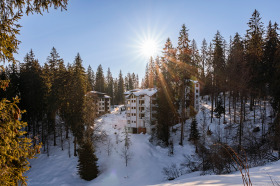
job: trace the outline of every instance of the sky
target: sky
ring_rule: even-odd
[[[204,37],[208,44],[214,37],[215,33],[219,30],[222,36],[228,41],[230,36],[234,36],[237,31],[244,36],[248,28],[247,24],[255,8],[260,12],[265,28],[269,21],[280,23],[280,0],[186,0],[74,0],[69,0],[67,11],[51,10],[43,15],[44,16],[35,14],[23,17],[19,22],[22,26],[19,37],[18,37],[21,42],[16,59],[23,61],[24,56],[32,49],[42,65],[46,62],[47,57],[50,53],[52,47],[56,48],[60,56],[64,59],[65,63],[73,63],[76,55],[80,53],[85,69],[90,65],[95,73],[99,64],[101,64],[105,75],[109,67],[114,77],[117,77],[120,71],[125,75],[129,72],[138,74],[140,78],[144,77],[146,63],[148,62],[149,56],[143,54],[141,48],[147,39],[155,42],[158,49],[154,56],[161,55],[161,49],[169,36],[174,46],[177,46],[179,31],[184,23],[189,30],[189,38],[195,40],[199,48]]]

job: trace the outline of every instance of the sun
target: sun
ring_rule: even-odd
[[[152,57],[156,55],[158,53],[159,49],[158,45],[156,41],[157,40],[150,39],[146,39],[142,41],[140,47],[141,55],[145,56],[146,57]]]

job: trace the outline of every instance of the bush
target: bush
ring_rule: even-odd
[[[182,175],[180,170],[175,163],[172,163],[170,166],[166,167],[164,167],[162,172],[166,177],[167,180],[173,180],[177,178],[181,175]]]

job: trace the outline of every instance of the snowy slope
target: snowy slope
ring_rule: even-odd
[[[242,185],[242,180],[239,172],[227,175],[212,175],[200,176],[200,172],[186,174],[172,181],[166,181],[165,176],[162,172],[163,168],[169,166],[173,163],[179,167],[181,163],[185,160],[184,155],[194,155],[194,147],[187,142],[188,133],[186,133],[183,147],[178,145],[180,131],[178,130],[172,134],[174,141],[174,156],[168,156],[168,149],[152,145],[149,141],[150,136],[142,134],[130,134],[131,144],[130,149],[132,156],[126,168],[124,159],[121,156],[121,150],[124,145],[124,127],[126,122],[124,112],[120,113],[117,107],[113,112],[102,117],[97,120],[95,127],[100,135],[106,133],[108,137],[100,141],[96,142],[96,154],[99,159],[98,162],[100,174],[96,179],[88,182],[80,179],[76,169],[77,161],[78,157],[68,157],[67,149],[63,151],[58,147],[52,147],[50,157],[47,157],[46,154],[40,154],[37,159],[31,161],[31,168],[26,175],[29,177],[28,185],[85,185],[108,186],[119,186],[166,185]],[[252,179],[253,185],[271,185],[270,176],[280,183],[280,161],[264,166],[250,169],[250,174]],[[198,121],[203,118],[200,112],[197,117]],[[108,156],[108,143],[111,152]],[[189,126],[190,121],[187,121],[186,127]],[[210,127],[215,130],[214,123]],[[173,128],[179,128],[179,124]],[[209,105],[204,105],[207,109]],[[111,139],[109,144],[107,139]],[[74,149],[71,146],[71,151]]]

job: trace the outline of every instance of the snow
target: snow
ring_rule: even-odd
[[[76,169],[78,158],[73,156],[73,148],[71,145],[71,151],[72,155],[69,159],[67,148],[67,144],[64,144],[65,151],[61,151],[60,147],[51,147],[50,158],[45,154],[38,155],[38,159],[31,160],[31,168],[26,175],[29,178],[28,185],[61,185],[65,186],[69,185],[118,186],[134,186],[153,185],[157,186],[161,185],[165,186],[212,185],[243,185],[241,176],[239,172],[225,175],[207,175],[201,176],[201,172],[197,172],[185,174],[172,181],[167,181],[162,171],[164,167],[170,166],[172,164],[179,166],[185,159],[184,154],[191,157],[195,155],[195,151],[194,146],[187,141],[188,133],[186,133],[183,146],[178,145],[180,137],[180,124],[174,126],[172,134],[174,145],[174,156],[168,156],[168,148],[163,148],[159,146],[152,144],[149,140],[151,136],[147,134],[130,134],[131,145],[129,149],[132,155],[126,168],[124,159],[121,156],[121,150],[124,146],[124,128],[126,124],[125,112],[120,112],[120,106],[112,110],[111,114],[107,114],[96,120],[95,128],[98,134],[107,134],[107,138],[95,143],[100,173],[98,177],[91,181],[83,181],[79,176]],[[280,184],[280,160],[261,167],[250,168],[250,174],[253,185],[272,185],[271,178]],[[226,135],[224,124],[220,124],[221,135]],[[206,108],[206,112],[209,116],[209,103],[201,104]],[[201,121],[203,117],[200,111],[197,116],[197,120]],[[217,128],[215,124],[209,126],[214,133]],[[187,121],[185,130],[186,132],[191,121]],[[218,123],[218,119],[214,117],[214,123]],[[110,155],[107,155],[109,148],[111,151]],[[229,117],[225,118],[229,123]]]
[[[147,89],[136,89],[129,91],[128,91],[124,93],[126,96],[126,98],[130,96],[130,94],[134,94],[136,96],[144,95],[153,96],[157,91],[158,90],[154,88],[151,88]]]

